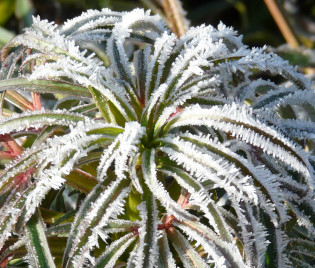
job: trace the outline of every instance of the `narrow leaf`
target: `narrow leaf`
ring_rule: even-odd
[[[167,233],[172,243],[172,244],[178,253],[179,256],[185,268],[189,268],[193,267],[200,268],[204,268],[209,267],[207,263],[201,258],[197,251],[193,248],[185,237],[178,231],[173,227],[172,227],[168,229]]]
[[[43,221],[40,218],[39,214],[34,214],[28,222],[26,226],[26,233],[28,237],[27,244],[28,253],[30,264],[34,267],[56,267],[53,260],[47,240],[45,233]]]
[[[82,97],[91,98],[91,96],[88,89],[84,87],[71,83],[63,81],[46,80],[42,79],[34,80],[29,80],[25,78],[14,78],[16,79],[0,80],[0,91],[8,90],[23,91],[28,91],[42,93],[51,93],[67,95]]]
[[[96,262],[93,267],[98,268],[109,268],[114,267],[115,264],[117,260],[137,237],[138,236],[132,233],[130,233],[126,235],[115,241],[110,245],[106,248],[105,252],[96,260]]]

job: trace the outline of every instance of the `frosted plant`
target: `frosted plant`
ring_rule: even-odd
[[[314,172],[315,94],[308,81],[291,66],[275,54],[266,52],[265,48],[247,48],[234,30],[219,23],[217,28],[206,26],[192,28],[179,39],[167,30],[161,19],[139,9],[124,13],[104,9],[100,11],[88,11],[60,26],[35,18],[33,26],[12,40],[1,52],[2,62],[0,87],[2,94],[2,116],[0,122],[2,172],[0,182],[0,263],[9,266],[28,263],[32,267],[284,267],[313,267],[315,251]],[[53,94],[58,99],[52,108],[42,108],[43,93]],[[31,102],[24,93],[30,91]]]

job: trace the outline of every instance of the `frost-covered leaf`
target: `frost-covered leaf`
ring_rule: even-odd
[[[118,239],[109,246],[107,248],[105,252],[97,259],[95,264],[94,267],[98,267],[102,268],[103,267],[107,267],[109,268],[114,266],[116,262],[119,257],[129,246],[136,238],[137,237],[134,233],[130,233]]]
[[[39,215],[34,215],[28,222],[26,227],[27,243],[26,243],[28,251],[28,258],[29,264],[33,267],[56,267],[53,260],[49,247],[45,233],[45,228],[43,223],[39,217]]]
[[[199,246],[197,245],[202,245],[206,253],[207,253],[209,262],[216,264],[219,267],[225,267],[223,266],[232,267],[247,267],[243,261],[237,248],[235,244],[231,243],[227,243],[223,241],[210,229],[200,223],[188,221],[184,221],[183,223],[176,223],[173,225],[177,226],[185,232],[191,240],[196,240],[195,248]]]
[[[155,163],[155,151],[153,150],[151,151],[145,151],[142,158],[143,170],[143,175],[145,182],[150,190],[153,194],[163,205],[169,213],[169,214],[173,214],[176,218],[181,219],[188,219],[192,220],[196,218],[180,207],[180,205],[174,201],[172,199],[167,192],[162,183],[158,181],[157,176],[155,170],[156,170]]]
[[[1,51],[0,88],[0,161],[0,263],[16,264],[18,257],[21,265],[77,267],[97,266],[102,267],[126,266],[131,267],[273,267],[312,266],[314,262],[313,248],[315,215],[314,195],[315,93],[308,80],[287,62],[265,48],[248,48],[236,31],[220,23],[217,28],[205,25],[188,29],[187,33],[178,38],[167,30],[163,21],[158,15],[139,9],[128,12],[119,12],[104,9],[87,11],[59,26],[35,16],[33,25],[11,40]],[[43,221],[40,216],[36,211],[42,211]]]
[[[177,127],[188,125],[204,125],[221,131],[228,132],[239,139],[258,147],[268,154],[272,155],[287,164],[293,169],[304,174],[307,177],[311,176],[309,170],[309,164],[304,153],[299,146],[293,143],[274,129],[260,122],[260,119],[253,116],[251,110],[236,104],[231,105],[227,105],[221,108],[215,107],[208,109],[203,109],[198,105],[197,105],[185,110],[172,118],[166,125],[163,132],[168,132]]]
[[[91,96],[89,93],[88,89],[85,88],[78,85],[75,85],[71,83],[65,82],[46,80],[32,80],[30,81],[24,78],[15,78],[17,79],[1,80],[0,83],[0,87],[1,91],[8,90],[25,91],[25,90],[33,92],[44,93],[49,93],[62,94],[90,98]]]
[[[102,227],[106,226],[107,222],[111,217],[115,217],[122,213],[122,203],[128,192],[127,188],[128,180],[121,180],[113,181],[109,179],[103,182],[98,184],[88,196],[82,205],[72,225],[64,257],[63,267],[71,266],[72,263],[80,267],[87,259],[94,264],[95,260],[90,254],[90,252],[94,247],[98,245],[98,236],[102,236]]]
[[[139,243],[140,241],[139,247],[137,250],[136,264],[141,267],[155,267],[158,252],[157,247],[157,242],[160,235],[160,231],[158,229],[157,205],[153,195],[145,185],[143,188],[145,197],[146,197],[145,201],[138,206],[140,211],[140,216],[142,220],[140,228],[138,229],[139,235]]]
[[[168,237],[169,237],[181,260],[184,266],[185,267],[189,268],[190,267],[208,267],[208,265],[200,256],[197,251],[193,248],[185,237],[173,227],[168,232]]]
[[[165,233],[163,233],[162,237],[158,240],[159,250],[158,267],[163,267],[168,268],[166,267],[174,268],[176,267],[176,263],[173,257],[168,243],[167,234]]]

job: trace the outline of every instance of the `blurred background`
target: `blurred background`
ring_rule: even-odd
[[[220,21],[229,26],[231,26],[243,35],[244,43],[250,46],[262,46],[266,44],[268,46],[295,65],[301,65],[302,71],[308,73],[313,73],[315,65],[315,54],[313,50],[315,47],[315,0],[305,0],[301,1],[295,0],[200,0],[196,1],[190,0],[182,0],[183,9],[186,11],[186,17],[190,22],[190,26],[196,26],[202,24],[210,24],[216,27]],[[0,48],[5,44],[15,35],[22,32],[24,27],[30,26],[32,22],[32,15],[38,15],[43,19],[54,21],[59,24],[70,18],[77,16],[87,9],[100,9],[106,7],[119,11],[126,11],[131,10],[137,7],[148,9],[149,7],[154,13],[158,13],[166,18],[165,7],[163,10],[163,0],[44,0],[0,0]],[[281,22],[282,16],[284,19],[284,23],[292,39],[288,41],[280,30],[276,21]],[[272,5],[276,5],[278,9],[278,13],[273,14],[270,10]],[[291,43],[285,47],[286,43]],[[179,0],[171,0],[175,2]]]

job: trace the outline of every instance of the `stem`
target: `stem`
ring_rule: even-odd
[[[166,216],[167,215],[163,216],[162,220],[162,224],[159,224],[158,226],[158,230],[162,230],[167,229],[173,227],[172,222],[177,219],[172,215]]]
[[[8,90],[4,93],[6,94],[6,98],[14,103],[14,105],[18,107],[24,111],[29,110],[34,111],[35,109],[34,105],[23,96],[19,93],[16,91],[12,90]]]
[[[159,14],[164,19],[166,19],[165,16],[162,11],[161,3],[160,3],[161,1],[160,0],[158,4],[156,1],[152,0],[140,0],[141,3],[147,8],[151,10],[155,13]]]
[[[30,168],[29,168],[24,172],[15,177],[14,181],[17,187],[20,187],[28,181],[31,177],[31,176],[35,171],[36,170],[32,167]]]
[[[40,97],[40,94],[35,92],[31,92],[32,101],[34,109],[35,110],[40,110],[42,109],[42,105]],[[30,69],[32,73],[34,69],[34,61],[30,61]],[[28,48],[27,53],[29,56],[32,52],[32,50],[30,49],[29,50]]]
[[[178,204],[182,207],[186,206],[187,204],[188,206],[190,195],[190,193],[186,190],[183,189],[177,201]]]
[[[42,109],[42,105],[40,97],[40,93],[31,92],[32,100],[34,109],[36,110],[40,110]]]
[[[4,116],[3,115],[3,106],[6,92],[5,90],[4,92],[0,93],[0,117]]]
[[[11,135],[7,134],[3,135],[1,135],[0,138],[4,143],[4,145],[10,152],[11,153],[16,156],[20,155],[23,151],[24,150],[23,147],[20,146]]]
[[[10,255],[9,255],[0,263],[0,267],[3,268],[7,267],[8,264],[10,259],[9,260]]]
[[[0,151],[0,159],[3,160],[12,160],[17,156],[12,153],[13,152],[8,151]]]
[[[173,32],[179,37],[185,34],[187,30],[187,24],[180,1],[178,0],[162,0],[162,4],[167,20],[168,21]]]
[[[295,35],[290,27],[281,10],[275,0],[264,0],[265,3],[271,14],[287,43],[293,48],[297,48],[299,47],[299,43]]]

